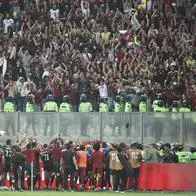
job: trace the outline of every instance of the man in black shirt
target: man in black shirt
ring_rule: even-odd
[[[78,171],[78,167],[77,165],[75,156],[71,148],[71,144],[69,143],[67,144],[66,145],[66,149],[62,151],[61,166],[61,168],[64,172],[64,188],[67,189],[68,176],[69,177],[70,175],[70,185],[72,192],[74,189],[74,173],[77,169]]]
[[[20,177],[21,185],[21,189],[24,189],[24,176],[25,162],[26,158],[25,160],[25,155],[22,153],[20,148],[16,146],[15,148],[15,152],[13,156],[12,155],[12,160],[13,172],[15,181],[14,186],[15,190],[21,190],[19,189],[19,185],[18,183]]]

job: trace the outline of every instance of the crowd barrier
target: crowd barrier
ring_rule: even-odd
[[[152,190],[157,191],[161,190],[170,191],[196,191],[196,164],[168,164],[158,163],[160,164],[152,163],[142,163],[141,166],[139,181],[139,189],[144,191],[147,190]],[[43,163],[41,161],[40,166],[40,171],[41,177],[40,188],[43,189],[45,188],[45,183],[43,167]],[[52,188],[56,189],[55,188],[56,184],[55,180],[53,184],[52,183]],[[76,186],[76,188],[79,188],[79,181],[77,181]],[[27,189],[27,180],[25,177],[25,186]],[[10,186],[9,181],[8,179],[6,183],[8,187]],[[90,182],[87,182],[86,187],[87,190]],[[129,180],[128,179],[127,188],[128,189],[129,184]],[[70,186],[70,182],[68,180],[68,187]],[[36,185],[38,188],[38,183]]]
[[[184,191],[196,191],[196,164],[163,164],[147,163],[143,163],[141,166],[140,179],[140,189],[143,190],[162,190],[177,191],[175,190]]]

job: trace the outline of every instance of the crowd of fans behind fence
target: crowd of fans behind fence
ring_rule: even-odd
[[[80,95],[84,93],[92,103],[97,103],[100,96],[106,98],[111,103],[116,95],[125,95],[131,92],[137,96],[146,93],[151,103],[158,93],[162,93],[168,106],[175,100],[181,101],[187,99],[193,111],[195,110],[196,102],[196,56],[195,49],[196,45],[195,22],[196,5],[194,0],[104,0],[11,0],[0,2],[0,77],[1,81],[0,92],[1,103],[9,96],[13,97],[16,105],[25,104],[26,97],[31,95],[39,111],[43,109],[42,105],[48,95],[53,94],[56,102],[60,104],[64,95],[69,95],[71,104],[78,105],[80,100]]]

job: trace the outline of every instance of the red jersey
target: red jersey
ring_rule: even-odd
[[[104,160],[105,162],[104,157],[104,153],[103,152],[99,150],[100,151],[95,151],[93,154],[93,159],[92,157],[93,163],[93,168],[103,168]]]
[[[33,149],[29,148],[31,149],[26,149],[24,152],[27,162],[28,163],[30,164],[33,160],[34,163],[35,159],[35,156],[34,149]]]
[[[51,150],[53,161],[57,162],[60,161],[62,153],[62,148],[60,147],[55,147]]]

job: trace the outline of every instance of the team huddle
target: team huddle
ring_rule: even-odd
[[[176,144],[172,145],[168,143],[164,144],[161,142],[143,146],[144,145],[134,142],[130,145],[124,143],[116,144],[111,144],[104,142],[97,141],[89,142],[85,144],[78,141],[75,143],[71,141],[64,141],[60,136],[54,139],[48,144],[41,145],[37,143],[35,139],[26,137],[19,143],[12,145],[11,140],[7,140],[5,146],[0,146],[0,187],[6,187],[8,180],[10,185],[10,187],[17,191],[19,190],[46,189],[66,190],[70,191],[91,189],[96,191],[107,190],[112,190],[116,192],[122,192],[125,190],[133,191],[139,189],[139,178],[141,162],[154,163],[196,163],[196,148],[192,147],[189,152],[183,150],[183,146],[180,144]],[[6,174],[9,174],[9,180],[8,179]]]
[[[12,145],[10,140],[6,140],[6,145],[1,147],[0,156],[0,164],[1,186],[6,186],[6,182],[7,172],[10,176],[10,186],[14,188],[14,190],[23,190],[27,189],[30,190],[31,186],[31,180],[32,164],[33,166],[33,185],[34,189],[39,189],[41,183],[40,166],[40,162],[43,162],[44,175],[45,181],[45,189],[53,189],[54,180],[56,181],[55,185],[56,190],[69,190],[74,191],[76,188],[76,182],[79,182],[79,187],[76,189],[83,190],[90,189],[99,190],[110,189],[116,191],[124,191],[126,187],[126,183],[127,177],[135,177],[134,183],[130,183],[130,189],[137,189],[138,185],[139,169],[142,158],[140,148],[139,150],[139,145],[133,144],[130,149],[125,150],[126,146],[124,143],[117,145],[110,145],[106,143],[94,142],[92,144],[82,145],[84,144],[77,145],[72,142],[64,142],[60,137],[53,140],[49,145],[45,144],[43,146],[39,145],[34,141],[29,142],[23,147],[20,145]],[[25,187],[24,179],[27,178],[27,187]],[[70,180],[70,184],[68,183],[68,179]]]

